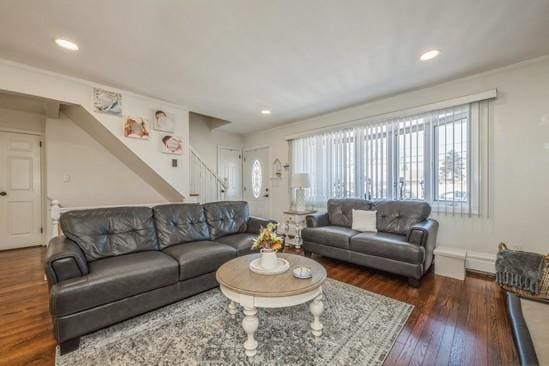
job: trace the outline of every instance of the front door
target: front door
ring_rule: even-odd
[[[226,186],[224,198],[226,200],[242,200],[242,167],[241,150],[229,148],[219,147],[218,150],[218,176],[224,180]]]
[[[9,249],[42,244],[41,228],[42,224],[41,215],[42,210],[41,201],[41,170],[40,137],[34,135],[0,132],[0,250]]]
[[[249,202],[251,215],[264,218],[270,217],[269,211],[270,207],[270,189],[269,154],[269,147],[244,151],[244,184],[243,191],[244,199]]]

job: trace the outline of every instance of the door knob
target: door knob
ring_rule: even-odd
[[[265,194],[264,197],[267,198],[269,197],[269,194]]]
[[[0,196],[5,196],[8,194],[5,192],[0,192]]]

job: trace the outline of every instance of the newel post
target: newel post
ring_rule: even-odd
[[[60,234],[59,221],[61,214],[61,208],[60,204],[58,200],[52,200],[50,208],[51,226],[51,236],[52,238],[59,235]]]

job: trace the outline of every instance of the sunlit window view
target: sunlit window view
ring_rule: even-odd
[[[418,199],[423,200],[425,197],[425,172],[424,149],[424,129],[425,127],[423,119],[413,119],[406,121],[400,122],[398,128],[398,178],[396,182],[396,196],[401,199]]]
[[[311,187],[307,193],[307,201],[313,204],[325,202],[332,197],[351,197],[371,199],[425,200],[451,206],[455,204],[463,205],[469,201],[469,143],[470,105],[466,105],[413,116],[371,123],[296,139],[291,142],[293,166],[296,172],[308,172],[311,178]]]
[[[435,141],[436,152],[435,152],[437,176],[436,177],[435,194],[436,200],[443,201],[468,201],[468,144],[467,140],[468,132],[468,122],[466,118],[435,127]]]

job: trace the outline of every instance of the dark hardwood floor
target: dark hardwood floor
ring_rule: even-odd
[[[491,278],[469,273],[465,281],[454,280],[429,273],[423,280],[420,288],[416,289],[408,286],[406,279],[327,258],[314,257],[326,267],[329,277],[396,299],[413,304],[415,308],[386,361],[386,365],[514,365],[518,364],[510,329],[505,312],[503,292],[496,286]],[[29,248],[0,252],[0,365],[53,365],[55,345],[48,310],[48,289],[42,273],[42,264],[45,248]]]

